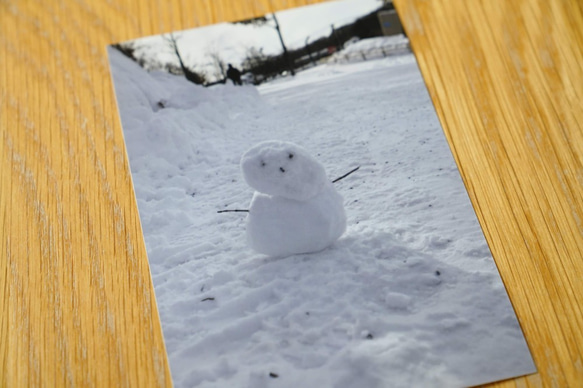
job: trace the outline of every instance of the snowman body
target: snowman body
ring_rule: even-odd
[[[245,180],[256,191],[251,202],[246,222],[247,241],[253,250],[272,256],[283,256],[320,251],[334,243],[346,230],[346,218],[342,197],[328,179],[323,166],[302,148],[292,143],[277,141],[269,141],[260,143],[245,153],[241,161],[241,166]]]

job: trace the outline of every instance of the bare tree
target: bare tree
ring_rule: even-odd
[[[214,71],[212,75],[217,81],[224,81],[227,77],[226,73],[227,67],[225,63],[222,59],[217,51],[213,49],[208,51],[207,55],[211,58]]]
[[[243,63],[243,69],[249,70],[261,66],[264,62],[268,60],[268,56],[263,52],[263,48],[256,49],[258,48],[251,46],[246,49],[245,57]]]
[[[137,56],[137,51],[138,47],[136,47],[136,43],[133,41],[129,41],[125,42],[117,43],[110,46],[119,51],[125,56],[138,64],[144,69],[146,62],[144,58]]]
[[[264,15],[259,17],[238,21],[232,22],[232,24],[240,24],[249,25],[262,26],[269,23],[269,19]]]
[[[204,75],[191,70],[185,65],[179,50],[177,40],[173,33],[170,33],[169,36],[165,35],[164,34],[163,39],[168,43],[170,47],[174,52],[178,59],[183,73],[186,79],[196,84],[204,84],[206,80],[205,79]]]
[[[136,51],[135,44],[131,41],[127,41],[129,42],[122,42],[114,44],[111,45],[111,47],[117,50],[127,57],[131,59],[136,62],[137,62],[137,57],[136,59],[135,52]]]

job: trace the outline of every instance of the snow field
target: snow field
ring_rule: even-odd
[[[412,54],[356,64],[325,65],[258,87],[228,85],[207,89],[188,84],[183,79],[159,73],[147,73],[115,51],[110,51],[114,80],[146,244],[174,382],[177,387],[390,387],[475,385],[534,371],[532,360],[481,231]],[[273,139],[291,141],[305,148],[323,164],[331,180],[360,165],[360,171],[334,184],[344,198],[348,229],[336,243],[321,252],[277,258],[254,253],[245,242],[245,213],[216,214],[218,209],[247,209],[254,191],[243,180],[239,166],[241,155],[257,142]]]

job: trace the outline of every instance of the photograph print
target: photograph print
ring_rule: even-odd
[[[472,386],[536,372],[526,342],[437,117],[408,40],[391,2],[376,0],[327,1],[244,20],[112,44],[107,50],[173,382],[176,387],[335,387],[455,387]]]

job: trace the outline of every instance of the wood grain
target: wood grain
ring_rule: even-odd
[[[110,43],[217,22],[255,16],[270,11],[314,2],[306,1],[128,0],[112,2],[0,0],[0,239],[0,386],[171,386],[170,374],[108,67],[105,46]],[[519,1],[398,0],[397,5],[441,121],[539,369],[540,373],[494,386],[574,386],[583,385],[583,195],[583,11],[580,1]]]

